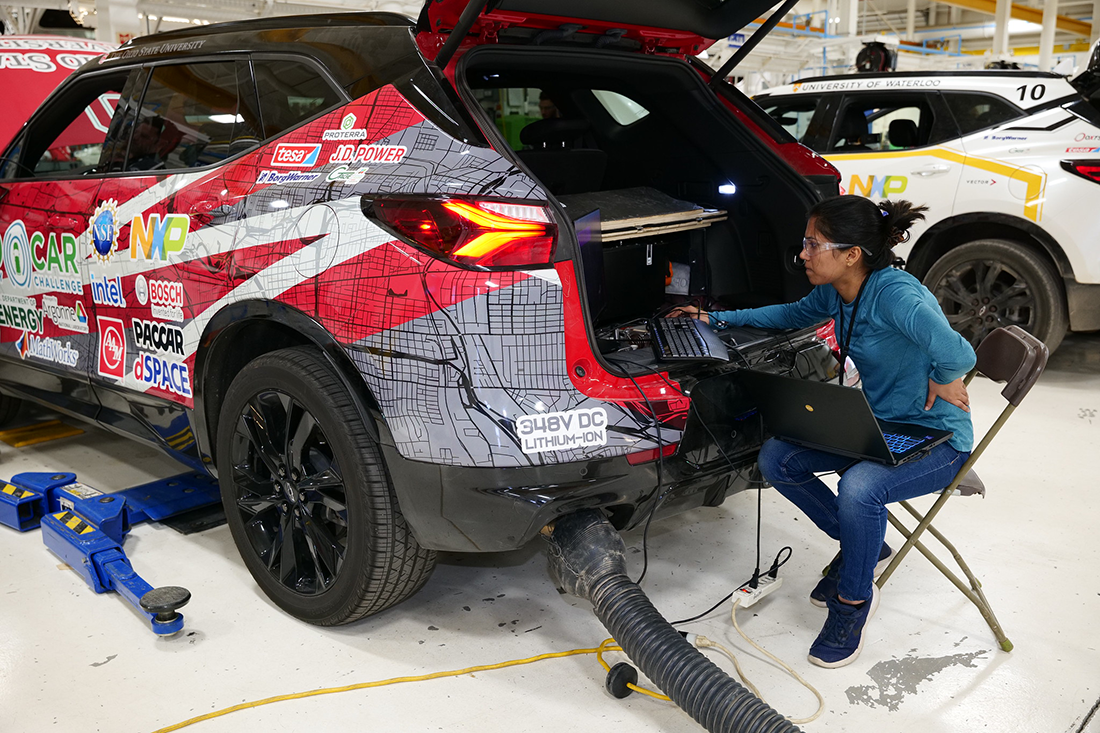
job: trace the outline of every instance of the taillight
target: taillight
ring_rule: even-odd
[[[1093,182],[1100,183],[1100,160],[1062,160],[1061,165],[1065,170],[1075,174]]]
[[[382,198],[371,200],[364,198],[363,211],[398,236],[434,254],[463,265],[479,267],[537,267],[551,265],[556,241],[557,228],[546,207],[518,203],[450,198]]]
[[[679,442],[667,444],[660,446],[662,447],[626,454],[629,465],[637,465],[657,461],[658,458],[671,456],[675,453],[679,446]]]

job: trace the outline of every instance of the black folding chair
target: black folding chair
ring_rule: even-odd
[[[888,516],[890,522],[907,540],[876,582],[882,588],[911,548],[915,547],[977,607],[991,628],[1004,651],[1011,651],[1013,646],[1006,636],[994,614],[978,580],[969,568],[956,548],[931,523],[952,495],[985,495],[985,487],[973,470],[974,465],[1012,413],[1036,382],[1046,366],[1049,353],[1046,345],[1016,325],[992,331],[978,347],[976,366],[964,380],[968,386],[978,371],[993,381],[1007,383],[1001,394],[1009,403],[975,448],[948,486],[924,516],[907,501],[898,502],[919,522],[911,532],[891,511]],[[919,540],[926,530],[948,550],[969,581],[969,587]]]

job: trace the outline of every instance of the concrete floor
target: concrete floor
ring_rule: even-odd
[[[825,696],[826,710],[806,731],[998,731],[1100,733],[1100,634],[1093,625],[1100,616],[1100,495],[1096,473],[1100,444],[1100,335],[1068,338],[1043,378],[977,467],[990,490],[988,499],[953,499],[938,524],[959,546],[979,576],[1016,650],[1002,653],[979,613],[915,552],[885,589],[860,659],[846,668],[825,671],[806,662],[806,652],[826,613],[807,602],[807,594],[836,548],[772,491],[764,491],[762,552],[767,563],[785,544],[794,548],[777,592],[737,618],[747,634],[793,666]],[[118,596],[96,595],[42,546],[39,534],[0,529],[0,731],[151,731],[236,704],[288,693],[461,668],[596,645],[607,635],[587,603],[555,592],[538,544],[516,552],[489,556],[445,555],[427,586],[411,600],[379,616],[337,629],[312,628],[285,615],[263,597],[244,568],[225,526],[187,537],[163,526],[146,524],[135,528],[125,547],[137,571],[154,585],[183,585],[193,592],[183,633],[171,639],[156,639]],[[616,701],[603,690],[604,673],[587,654],[463,676],[280,702],[189,726],[196,732],[370,729],[392,731],[693,731],[702,729],[675,706],[636,695]],[[650,567],[643,587],[668,619],[701,613],[753,572],[757,494],[741,494],[716,509],[702,509],[652,526],[649,539]],[[84,435],[26,449],[0,448],[0,472],[5,476],[28,470],[74,470],[88,484],[112,491],[181,471],[154,452],[94,430]],[[792,718],[813,714],[815,699],[739,638],[724,608],[687,627],[733,649],[770,704]],[[971,390],[978,431],[991,422],[1002,405],[996,386],[981,380]],[[627,534],[632,575],[641,570],[640,531]],[[712,652],[715,663],[732,670],[728,660]]]

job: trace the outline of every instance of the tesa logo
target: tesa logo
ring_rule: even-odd
[[[282,167],[313,167],[318,160],[321,144],[295,144],[281,143],[276,146],[272,156],[271,165]]]
[[[100,316],[96,318],[100,335],[98,373],[103,376],[120,380],[124,379],[124,368],[126,357],[125,325],[122,320]]]

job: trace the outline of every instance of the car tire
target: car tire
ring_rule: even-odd
[[[1067,331],[1067,316],[1062,283],[1056,270],[1042,257],[1025,247],[1010,241],[986,239],[966,243],[951,250],[933,264],[924,278],[925,285],[932,291],[952,326],[976,347],[988,333],[998,327],[1016,324],[1044,342],[1052,353],[1060,343]]]
[[[384,610],[411,596],[425,584],[435,565],[436,553],[419,547],[401,513],[380,450],[366,428],[363,416],[331,365],[313,348],[295,347],[265,354],[246,365],[232,382],[222,405],[217,434],[217,463],[225,513],[235,543],[255,581],[276,605],[301,620],[324,626],[344,624]]]
[[[6,427],[15,421],[19,415],[22,407],[22,400],[6,395],[0,394],[0,428]]]

